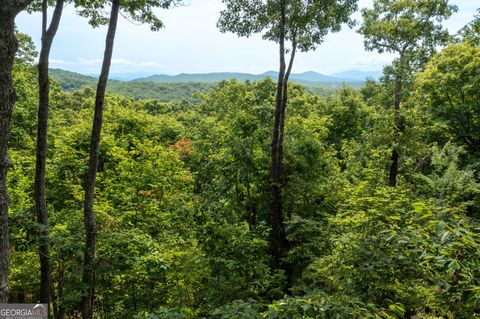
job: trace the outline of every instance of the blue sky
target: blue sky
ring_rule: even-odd
[[[216,22],[223,5],[221,0],[187,0],[187,5],[167,10],[159,10],[158,15],[163,21],[166,27],[158,32],[151,32],[147,26],[136,25],[122,18],[118,27],[111,73],[141,72],[164,74],[219,72],[237,72],[260,73],[278,68],[277,48],[274,43],[262,40],[260,36],[253,36],[249,38],[239,38],[232,34],[221,34],[216,27]],[[344,29],[340,32],[329,35],[321,46],[314,52],[298,54],[293,72],[315,71],[326,74],[355,69],[364,71],[381,70],[382,66],[391,62],[394,56],[364,51],[362,37],[353,30]],[[69,6],[66,10],[53,46],[51,56],[51,67],[61,68],[86,74],[98,74],[104,49],[105,27],[92,29],[85,19],[77,16],[73,7]],[[471,20],[480,4],[480,0],[451,0],[460,10],[445,24],[451,32],[455,32]],[[38,48],[40,37],[40,15],[22,13],[16,20],[19,29],[32,37]],[[373,0],[359,0],[359,7],[370,7]],[[358,12],[355,17],[360,18]]]

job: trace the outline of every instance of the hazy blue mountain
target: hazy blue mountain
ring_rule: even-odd
[[[176,83],[187,82],[216,82],[226,80],[235,79],[239,81],[256,81],[264,79],[266,77],[270,77],[275,80],[278,76],[278,72],[273,71],[269,71],[261,74],[237,73],[226,72],[210,73],[202,73],[190,74],[184,73],[172,76],[168,75],[155,75],[134,80],[135,81],[143,81],[166,82]],[[301,73],[292,73],[290,79],[295,82],[307,85],[324,85],[327,83],[351,83],[355,85],[359,84],[359,80],[352,78],[343,78],[324,75],[313,71]]]
[[[380,78],[380,76],[384,73],[381,71],[368,71],[348,70],[350,71],[338,72],[340,73],[331,74],[330,76],[341,78],[345,78],[360,81],[364,81],[369,78],[375,79],[376,80]]]
[[[314,82],[332,82],[337,83],[350,82],[355,79],[352,79],[345,77],[330,76],[322,74],[312,71],[302,73],[298,74],[291,74],[291,76],[290,76],[292,80],[300,80]]]
[[[110,80],[129,81],[146,78],[150,76],[152,76],[156,74],[155,72],[126,72],[122,73],[110,73],[109,78]],[[99,74],[94,74],[90,73],[88,74],[84,74],[84,75],[95,78],[98,78]]]
[[[274,78],[278,77],[278,72],[274,71],[268,71],[261,74],[264,77],[268,76],[269,77]]]
[[[186,82],[217,82],[225,80],[235,79],[239,81],[247,81],[245,80],[255,81],[263,79],[265,76],[260,75],[256,75],[243,73],[219,72],[217,73],[197,73],[193,74],[183,73],[176,75],[153,75],[148,77],[136,79],[133,81],[142,81],[165,82],[177,83]]]
[[[152,72],[130,72],[126,73],[116,73],[110,74],[110,79],[125,81],[129,81],[134,80],[139,78],[143,78],[154,75],[156,73]]]
[[[185,73],[173,76],[167,75],[154,75],[127,81],[115,79],[111,77],[107,89],[108,92],[129,96],[138,99],[146,98],[166,101],[173,100],[192,99],[195,93],[206,92],[214,88],[217,82],[225,80],[235,79],[239,81],[258,81],[270,76],[275,82],[278,75],[276,71],[269,71],[261,74],[233,73],[226,72],[222,73],[188,74]],[[360,80],[328,76],[312,71],[291,75],[291,80],[296,83],[305,85],[310,89],[322,91],[324,89],[338,89],[345,85],[358,88],[362,86],[364,81]],[[88,86],[95,88],[97,84],[97,77],[81,74],[60,69],[50,69],[50,75],[61,84],[62,88],[66,90],[73,90],[82,88]]]

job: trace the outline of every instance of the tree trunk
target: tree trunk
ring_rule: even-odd
[[[288,88],[289,78],[291,71],[293,67],[293,63],[295,58],[297,46],[296,39],[296,35],[294,31],[292,42],[292,50],[288,67],[285,74],[284,79],[283,87],[282,102],[282,116],[280,122],[279,152],[280,164],[283,158],[283,151],[284,131],[284,127],[286,116],[286,109],[288,97]]]
[[[293,65],[295,57],[296,51],[296,40],[294,34],[292,41],[292,50],[290,58],[289,64],[285,73],[283,84],[282,101],[282,109],[280,121],[279,142],[279,146],[278,155],[280,166],[280,190],[282,191],[284,185],[282,185],[282,176],[281,176],[283,168],[282,166],[283,156],[283,152],[284,130],[286,115],[286,109],[288,98],[288,88],[289,78]],[[288,288],[291,287],[293,271],[291,263],[281,262],[280,266],[285,272],[286,277],[287,281],[286,291],[284,292],[288,293]],[[282,216],[282,232],[284,245],[283,250],[290,248],[290,244],[286,236],[283,223],[283,214]],[[282,251],[282,255],[285,253]]]
[[[95,270],[96,248],[96,230],[95,215],[93,210],[93,206],[96,176],[98,168],[99,151],[105,99],[105,94],[111,62],[114,42],[119,12],[120,0],[113,0],[112,3],[111,13],[106,40],[106,44],[102,68],[97,88],[95,104],[95,111],[91,139],[90,154],[88,171],[86,179],[84,207],[84,218],[86,237],[86,244],[84,254],[83,283],[86,290],[82,298],[82,319],[91,319],[93,315],[93,307],[95,296]]]
[[[399,61],[398,69],[396,73],[395,83],[394,102],[394,138],[392,147],[391,164],[389,174],[389,186],[396,187],[397,183],[398,168],[399,164],[398,165],[399,160],[398,145],[400,139],[400,135],[404,130],[403,118],[402,117],[400,111],[401,98],[403,93],[403,79],[404,59],[404,55],[405,54],[401,53]]]
[[[51,23],[47,31],[47,15],[48,5],[47,0],[43,0],[42,13],[42,44],[38,67],[39,95],[38,123],[37,136],[37,148],[34,193],[35,199],[37,216],[37,220],[41,227],[39,242],[39,252],[41,279],[40,286],[40,302],[50,304],[51,283],[52,281],[51,277],[49,249],[48,216],[46,204],[45,184],[46,168],[47,138],[48,115],[49,103],[49,95],[50,87],[48,70],[49,66],[49,56],[52,43],[58,28],[64,5],[64,0],[57,0]]]
[[[58,262],[58,296],[57,298],[53,298],[54,307],[54,318],[57,319],[64,319],[65,317],[65,309],[61,301],[63,297],[64,293],[64,287],[65,283],[64,274],[64,263],[63,259],[59,259]],[[52,295],[53,297],[53,292]]]
[[[15,54],[18,48],[18,43],[15,36],[15,26],[14,19],[19,12],[26,8],[30,1],[7,0],[0,0],[0,303],[8,303],[8,297],[9,254],[9,241],[8,218],[9,197],[6,186],[7,172],[10,165],[10,161],[7,154],[10,129],[10,120],[17,97],[13,84],[12,76]]]
[[[274,266],[278,268],[285,249],[288,245],[283,224],[282,192],[280,183],[282,167],[281,148],[280,140],[281,126],[283,115],[283,101],[286,66],[285,59],[285,22],[286,8],[285,1],[282,1],[281,6],[280,33],[279,44],[280,62],[277,88],[276,107],[272,143],[271,165],[272,193],[271,212],[270,221],[272,229],[271,238],[271,253],[273,258]]]

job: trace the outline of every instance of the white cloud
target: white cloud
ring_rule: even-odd
[[[70,62],[68,63],[79,65],[98,65],[100,64],[102,60],[98,59],[100,58],[92,59],[86,59],[82,57],[78,57],[77,62]]]
[[[164,73],[165,69],[169,69],[156,62],[151,61],[139,62],[132,61],[126,58],[113,58],[111,62],[112,70],[114,72],[135,72],[139,71]],[[97,58],[88,59],[83,57],[79,57],[73,60],[50,59],[50,64],[60,66],[63,68],[82,73],[95,73],[99,72],[103,59]]]
[[[142,62],[138,63],[138,66],[141,67],[149,67],[158,68],[162,66],[158,63],[154,62]]]
[[[51,59],[50,58],[49,63],[54,64],[60,65],[65,64],[65,61],[63,60],[55,59]]]
[[[134,63],[125,58],[115,58],[111,60],[111,64],[114,65],[134,65]]]
[[[370,66],[374,67],[383,66],[392,62],[395,56],[391,54],[375,55],[371,54],[373,55],[367,56],[363,56],[356,59],[351,62],[350,65],[355,66]]]

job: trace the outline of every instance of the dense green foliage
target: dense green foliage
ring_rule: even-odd
[[[465,319],[480,318],[480,50],[473,36],[478,31],[476,19],[450,44],[437,53],[413,52],[427,58],[408,69],[401,109],[392,109],[394,86],[392,67],[387,67],[380,81],[369,81],[359,90],[347,87],[318,92],[297,84],[290,84],[285,131],[282,189],[285,229],[289,244],[284,260],[292,267],[292,275],[274,266],[269,248],[270,162],[270,137],[274,119],[276,84],[269,78],[255,82],[224,81],[214,84],[159,84],[111,81],[107,97],[94,207],[98,227],[95,317],[147,319],[193,318],[388,318]],[[47,196],[53,278],[53,309],[66,312],[66,318],[78,318],[82,294],[82,258],[84,246],[83,200],[95,96],[94,79],[53,70],[53,76],[62,77],[52,84],[47,171]],[[19,99],[13,114],[9,154],[13,164],[9,174],[11,255],[10,302],[37,302],[39,297],[38,225],[34,213],[33,186],[38,88],[33,46],[23,35],[14,71],[14,79]],[[400,155],[397,187],[390,187],[387,175],[394,143]],[[391,123],[397,110],[405,125],[396,137]]]
[[[357,9],[357,0],[327,1],[312,0],[308,1],[296,0],[269,0],[265,1],[259,0],[221,0],[227,7],[221,13],[220,18],[217,24],[221,32],[232,32],[240,36],[249,36],[256,33],[261,33],[263,38],[267,40],[277,42],[281,41],[282,33],[285,41],[291,43],[302,52],[306,52],[314,50],[323,42],[326,35],[330,32],[336,32],[340,31],[342,23],[352,24],[350,17],[351,13]],[[281,16],[282,6],[285,11],[285,17]]]
[[[420,92],[426,100],[427,105],[431,106],[431,114],[432,122],[438,126],[437,138],[443,137],[444,140],[454,139],[468,148],[470,152],[478,154],[480,150],[480,116],[479,112],[480,94],[480,75],[478,71],[480,67],[480,47],[472,47],[465,43],[448,47],[442,52],[434,57],[419,76]]]
[[[346,88],[325,97],[310,94],[302,86],[292,85],[286,126],[284,194],[288,238],[291,244],[287,258],[295,267],[292,283],[287,283],[283,271],[271,271],[268,249],[269,157],[268,140],[273,119],[275,83],[268,79],[257,83],[222,82],[193,102],[137,100],[116,95],[108,95],[95,206],[99,226],[97,294],[97,315],[105,318],[473,318],[480,314],[480,240],[479,235],[480,207],[478,128],[478,48],[455,44],[438,53],[415,79],[417,90],[406,104],[404,115],[409,124],[405,134],[399,187],[388,187],[386,177],[392,136],[388,126],[392,110],[383,104],[390,82],[370,82],[360,91]],[[81,296],[82,200],[94,92],[90,87],[66,93],[58,86],[53,87],[47,183],[56,307],[63,307],[69,316],[77,313]],[[8,178],[11,197],[11,300],[19,302],[36,300],[38,293],[36,242],[38,228],[34,221],[32,193],[36,89],[36,71],[22,61],[16,66],[16,85],[20,99],[14,112],[11,155],[14,165]]]

